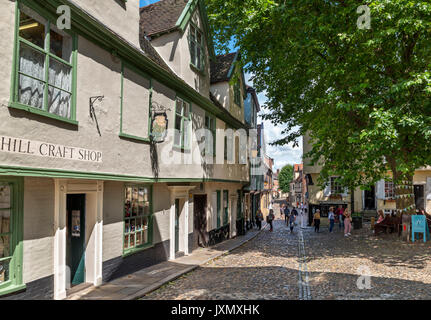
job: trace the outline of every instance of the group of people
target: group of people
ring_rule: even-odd
[[[332,233],[334,228],[336,217],[338,217],[339,223],[339,227],[340,231],[344,226],[344,236],[347,237],[351,235],[352,218],[350,212],[348,208],[344,208],[340,206],[335,212],[334,207],[330,207],[328,212],[329,226],[329,232]],[[318,233],[320,228],[320,219],[321,221],[320,209],[317,209],[314,214],[313,217],[314,231]]]
[[[255,218],[256,224],[259,230],[261,230],[262,226],[262,222],[264,219],[262,211],[259,208],[256,213],[256,217]],[[269,213],[266,219],[267,222],[270,226],[270,232],[274,231],[273,230],[273,220],[275,219],[275,215],[274,214],[273,209],[269,209]]]
[[[293,233],[294,225],[295,227],[296,217],[298,216],[298,212],[295,207],[290,210],[284,203],[280,208],[280,215],[282,219],[284,214],[284,216],[286,225],[290,227],[290,232]],[[266,218],[266,222],[269,224],[271,233],[273,230],[273,222],[275,218],[274,211],[271,206],[269,209],[269,213]],[[264,219],[264,217],[262,212],[259,208],[257,211],[255,219],[258,229],[261,230],[262,226],[262,222]]]

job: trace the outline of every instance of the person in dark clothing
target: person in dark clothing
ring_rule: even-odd
[[[268,222],[270,225],[270,232],[274,231],[273,230],[273,221],[275,218],[273,211],[273,209],[271,209],[270,208],[269,213],[267,217]]]
[[[256,224],[259,230],[261,230],[263,218],[263,215],[260,209],[257,211],[256,218]]]
[[[315,226],[315,232],[319,233],[320,223],[320,211],[318,208],[313,216],[314,228]]]
[[[293,231],[295,224],[296,216],[292,213],[289,217],[289,221],[290,233],[293,233]]]
[[[295,207],[292,209],[292,214],[295,214],[293,215],[298,216],[298,213]]]
[[[286,206],[284,209],[285,221],[286,225],[288,225],[288,219],[290,212],[289,208]]]

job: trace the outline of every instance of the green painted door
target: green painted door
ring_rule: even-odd
[[[179,209],[179,199],[175,199],[175,253],[179,251],[179,214],[180,216]]]
[[[85,194],[75,194],[73,195],[67,195],[67,203],[68,225],[67,231],[68,237],[67,261],[70,268],[71,280],[71,285],[77,285],[85,281]]]

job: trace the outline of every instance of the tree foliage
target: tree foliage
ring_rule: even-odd
[[[279,180],[279,185],[283,193],[287,193],[290,192],[290,183],[292,182],[293,178],[293,166],[290,164],[289,164],[285,166],[280,170],[278,178]]]
[[[391,173],[396,183],[403,185],[405,180],[411,180],[415,169],[431,164],[431,2],[407,0],[318,0],[207,0],[209,14],[220,49],[232,38],[241,50],[247,71],[254,75],[253,81],[258,91],[266,91],[268,99],[265,118],[276,124],[283,123],[289,128],[298,127],[294,132],[283,131],[283,137],[273,143],[281,145],[294,141],[307,132],[311,136],[312,150],[306,155],[314,162],[324,164],[320,175],[324,180],[331,175],[340,175],[342,184],[352,187],[373,184]],[[357,7],[366,4],[370,10],[371,29],[359,29],[357,23],[358,18]]]

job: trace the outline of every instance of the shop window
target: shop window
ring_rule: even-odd
[[[151,202],[152,196],[151,191],[151,187],[135,185],[125,186],[125,199],[124,222],[124,249],[125,253],[134,249],[145,247],[152,244],[152,209]]]
[[[19,6],[19,26],[17,42],[17,56],[14,84],[14,94],[11,106],[56,118],[67,120],[75,120],[74,108],[75,98],[73,83],[73,77],[76,66],[75,37],[61,30],[57,29],[55,25],[24,6]]]
[[[22,283],[22,195],[22,183],[20,179],[12,180],[6,180],[0,179],[0,295],[7,294],[25,287]]]
[[[176,100],[175,123],[175,129],[174,146],[182,149],[183,150],[190,150],[191,126],[191,104],[180,98],[178,96]]]
[[[390,181],[385,181],[385,199],[393,199],[395,198],[395,194],[394,183]]]

